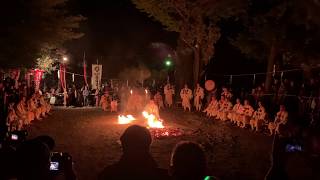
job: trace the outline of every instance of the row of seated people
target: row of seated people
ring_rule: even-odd
[[[16,104],[14,103],[10,103],[8,109],[7,122],[8,130],[11,131],[19,131],[23,129],[23,127],[28,125],[34,120],[40,120],[50,113],[51,109],[51,105],[45,100],[44,96],[39,94],[40,93],[34,93],[28,100],[26,97],[22,97],[20,101]]]
[[[234,105],[227,99],[223,95],[219,101],[213,96],[211,101],[207,107],[203,112],[205,112],[207,116],[224,121],[230,120],[234,124],[244,129],[248,124],[252,130],[260,131],[264,127],[262,126],[267,126],[271,135],[276,134],[274,133],[279,133],[279,127],[281,124],[284,125],[288,122],[288,113],[286,110],[284,105],[280,105],[280,109],[277,113],[274,121],[273,122],[269,120],[266,111],[261,102],[258,102],[258,108],[255,110],[250,104],[248,100],[244,100],[244,104],[242,106],[240,99],[236,99],[236,104]]]

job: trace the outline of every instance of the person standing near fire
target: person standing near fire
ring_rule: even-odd
[[[165,105],[170,108],[171,108],[171,107],[173,103],[173,95],[175,94],[173,86],[169,85],[171,84],[169,82],[166,86],[165,84],[164,90],[165,98]]]
[[[197,86],[194,91],[194,105],[196,109],[196,111],[201,111],[202,105],[202,100],[204,97],[204,90],[200,85],[198,82]]]
[[[108,101],[108,94],[105,93],[105,94],[101,96],[100,103],[101,106],[103,111],[107,111]]]
[[[182,100],[182,106],[185,112],[188,109],[190,113],[191,109],[191,105],[190,100],[191,100],[193,96],[192,94],[192,90],[188,88],[187,84],[185,84],[184,88],[181,90],[180,95],[180,96]]]
[[[154,100],[157,105],[158,105],[159,109],[160,109],[164,108],[163,99],[161,94],[159,93],[161,92],[157,92],[154,96]]]

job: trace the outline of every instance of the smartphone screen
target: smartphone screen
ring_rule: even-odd
[[[18,135],[14,134],[11,134],[11,140],[18,140]]]
[[[58,171],[59,169],[59,162],[51,162],[50,165],[50,170],[53,171]]]
[[[287,144],[286,147],[286,152],[301,152],[302,150],[302,149],[301,145],[295,144]]]

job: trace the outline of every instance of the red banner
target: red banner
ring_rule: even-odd
[[[85,60],[83,61],[83,65],[84,71],[83,69],[84,73],[84,81],[86,86],[88,86],[87,77],[87,65]]]
[[[35,86],[35,90],[36,92],[39,91],[40,87],[41,79],[42,81],[43,72],[44,72],[43,70],[35,69],[34,71],[33,69],[34,78]]]
[[[60,74],[60,83],[63,90],[66,90],[66,86],[65,71],[66,69],[64,64],[60,64],[60,72],[59,70]]]

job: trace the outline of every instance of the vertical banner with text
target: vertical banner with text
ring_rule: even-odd
[[[100,89],[101,85],[102,71],[102,65],[94,64],[92,64],[92,77],[91,81],[92,89]]]

